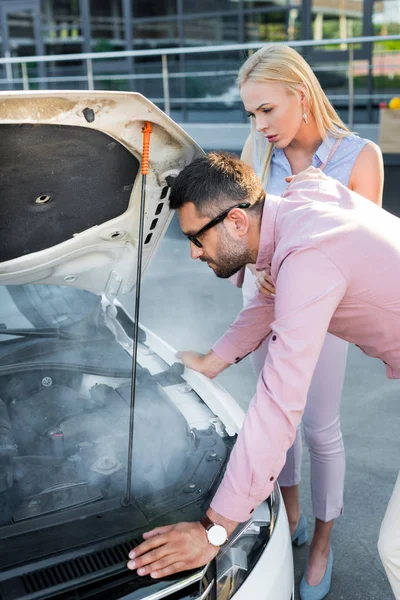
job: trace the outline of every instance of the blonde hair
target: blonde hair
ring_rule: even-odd
[[[267,82],[273,81],[283,84],[289,91],[296,93],[300,88],[304,90],[310,111],[313,116],[322,139],[327,140],[328,134],[335,138],[342,138],[347,136],[351,133],[339,116],[329,101],[312,69],[302,56],[290,47],[283,45],[266,45],[248,58],[239,70],[237,81],[240,88],[246,81]],[[265,189],[268,181],[274,145],[270,143],[265,152],[261,167],[260,178]],[[252,139],[257,141],[254,118],[252,119]]]

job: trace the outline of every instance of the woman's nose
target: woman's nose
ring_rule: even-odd
[[[259,132],[269,128],[269,125],[265,115],[256,115],[256,130]]]
[[[203,253],[203,248],[200,248],[197,246],[192,242],[190,242],[190,246],[191,258],[194,259],[198,259]]]

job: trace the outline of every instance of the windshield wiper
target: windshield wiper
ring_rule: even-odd
[[[57,338],[64,337],[59,329],[55,328],[23,329],[10,329],[0,324],[0,335],[20,336],[24,336],[44,337],[49,338],[47,337]],[[70,336],[67,334],[68,338]]]
[[[51,338],[71,340],[82,340],[88,338],[99,337],[109,337],[111,332],[104,326],[96,328],[86,328],[86,331],[78,331],[74,332],[70,330],[74,326],[70,326],[69,330],[62,328],[51,327],[45,328],[8,328],[2,323],[0,323],[0,336],[3,335],[27,337],[47,338]]]

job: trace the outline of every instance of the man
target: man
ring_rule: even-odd
[[[190,240],[192,258],[205,261],[218,277],[228,278],[250,263],[255,263],[258,270],[264,270],[270,265],[276,293],[274,300],[259,293],[238,316],[226,333],[206,355],[185,351],[181,357],[186,366],[213,377],[257,348],[267,335],[271,335],[268,355],[222,482],[202,523],[185,523],[159,528],[145,534],[145,541],[131,552],[128,567],[156,578],[205,564],[218,553],[218,547],[240,522],[247,520],[256,506],[268,496],[284,463],[286,452],[294,440],[296,428],[301,419],[311,378],[327,331],[358,345],[368,354],[384,361],[388,378],[400,378],[400,220],[313,168],[294,177],[283,197],[265,196],[260,183],[251,169],[237,159],[224,154],[211,154],[196,160],[182,171],[176,179],[170,197],[170,208],[177,209],[182,231]],[[400,475],[381,530],[379,550],[396,598],[400,600]]]

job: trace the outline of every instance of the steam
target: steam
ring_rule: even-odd
[[[76,340],[54,338],[0,337],[0,458],[0,524],[3,525],[104,498],[122,497],[126,486],[130,389],[131,358],[105,329],[99,297],[75,289],[52,286],[17,286],[2,292],[7,301],[4,320],[7,327],[27,327],[27,319],[31,328],[54,327],[67,324],[72,327]],[[175,484],[185,471],[188,458],[194,447],[185,419],[146,370],[139,367],[136,389],[132,492],[137,496],[152,495]]]

